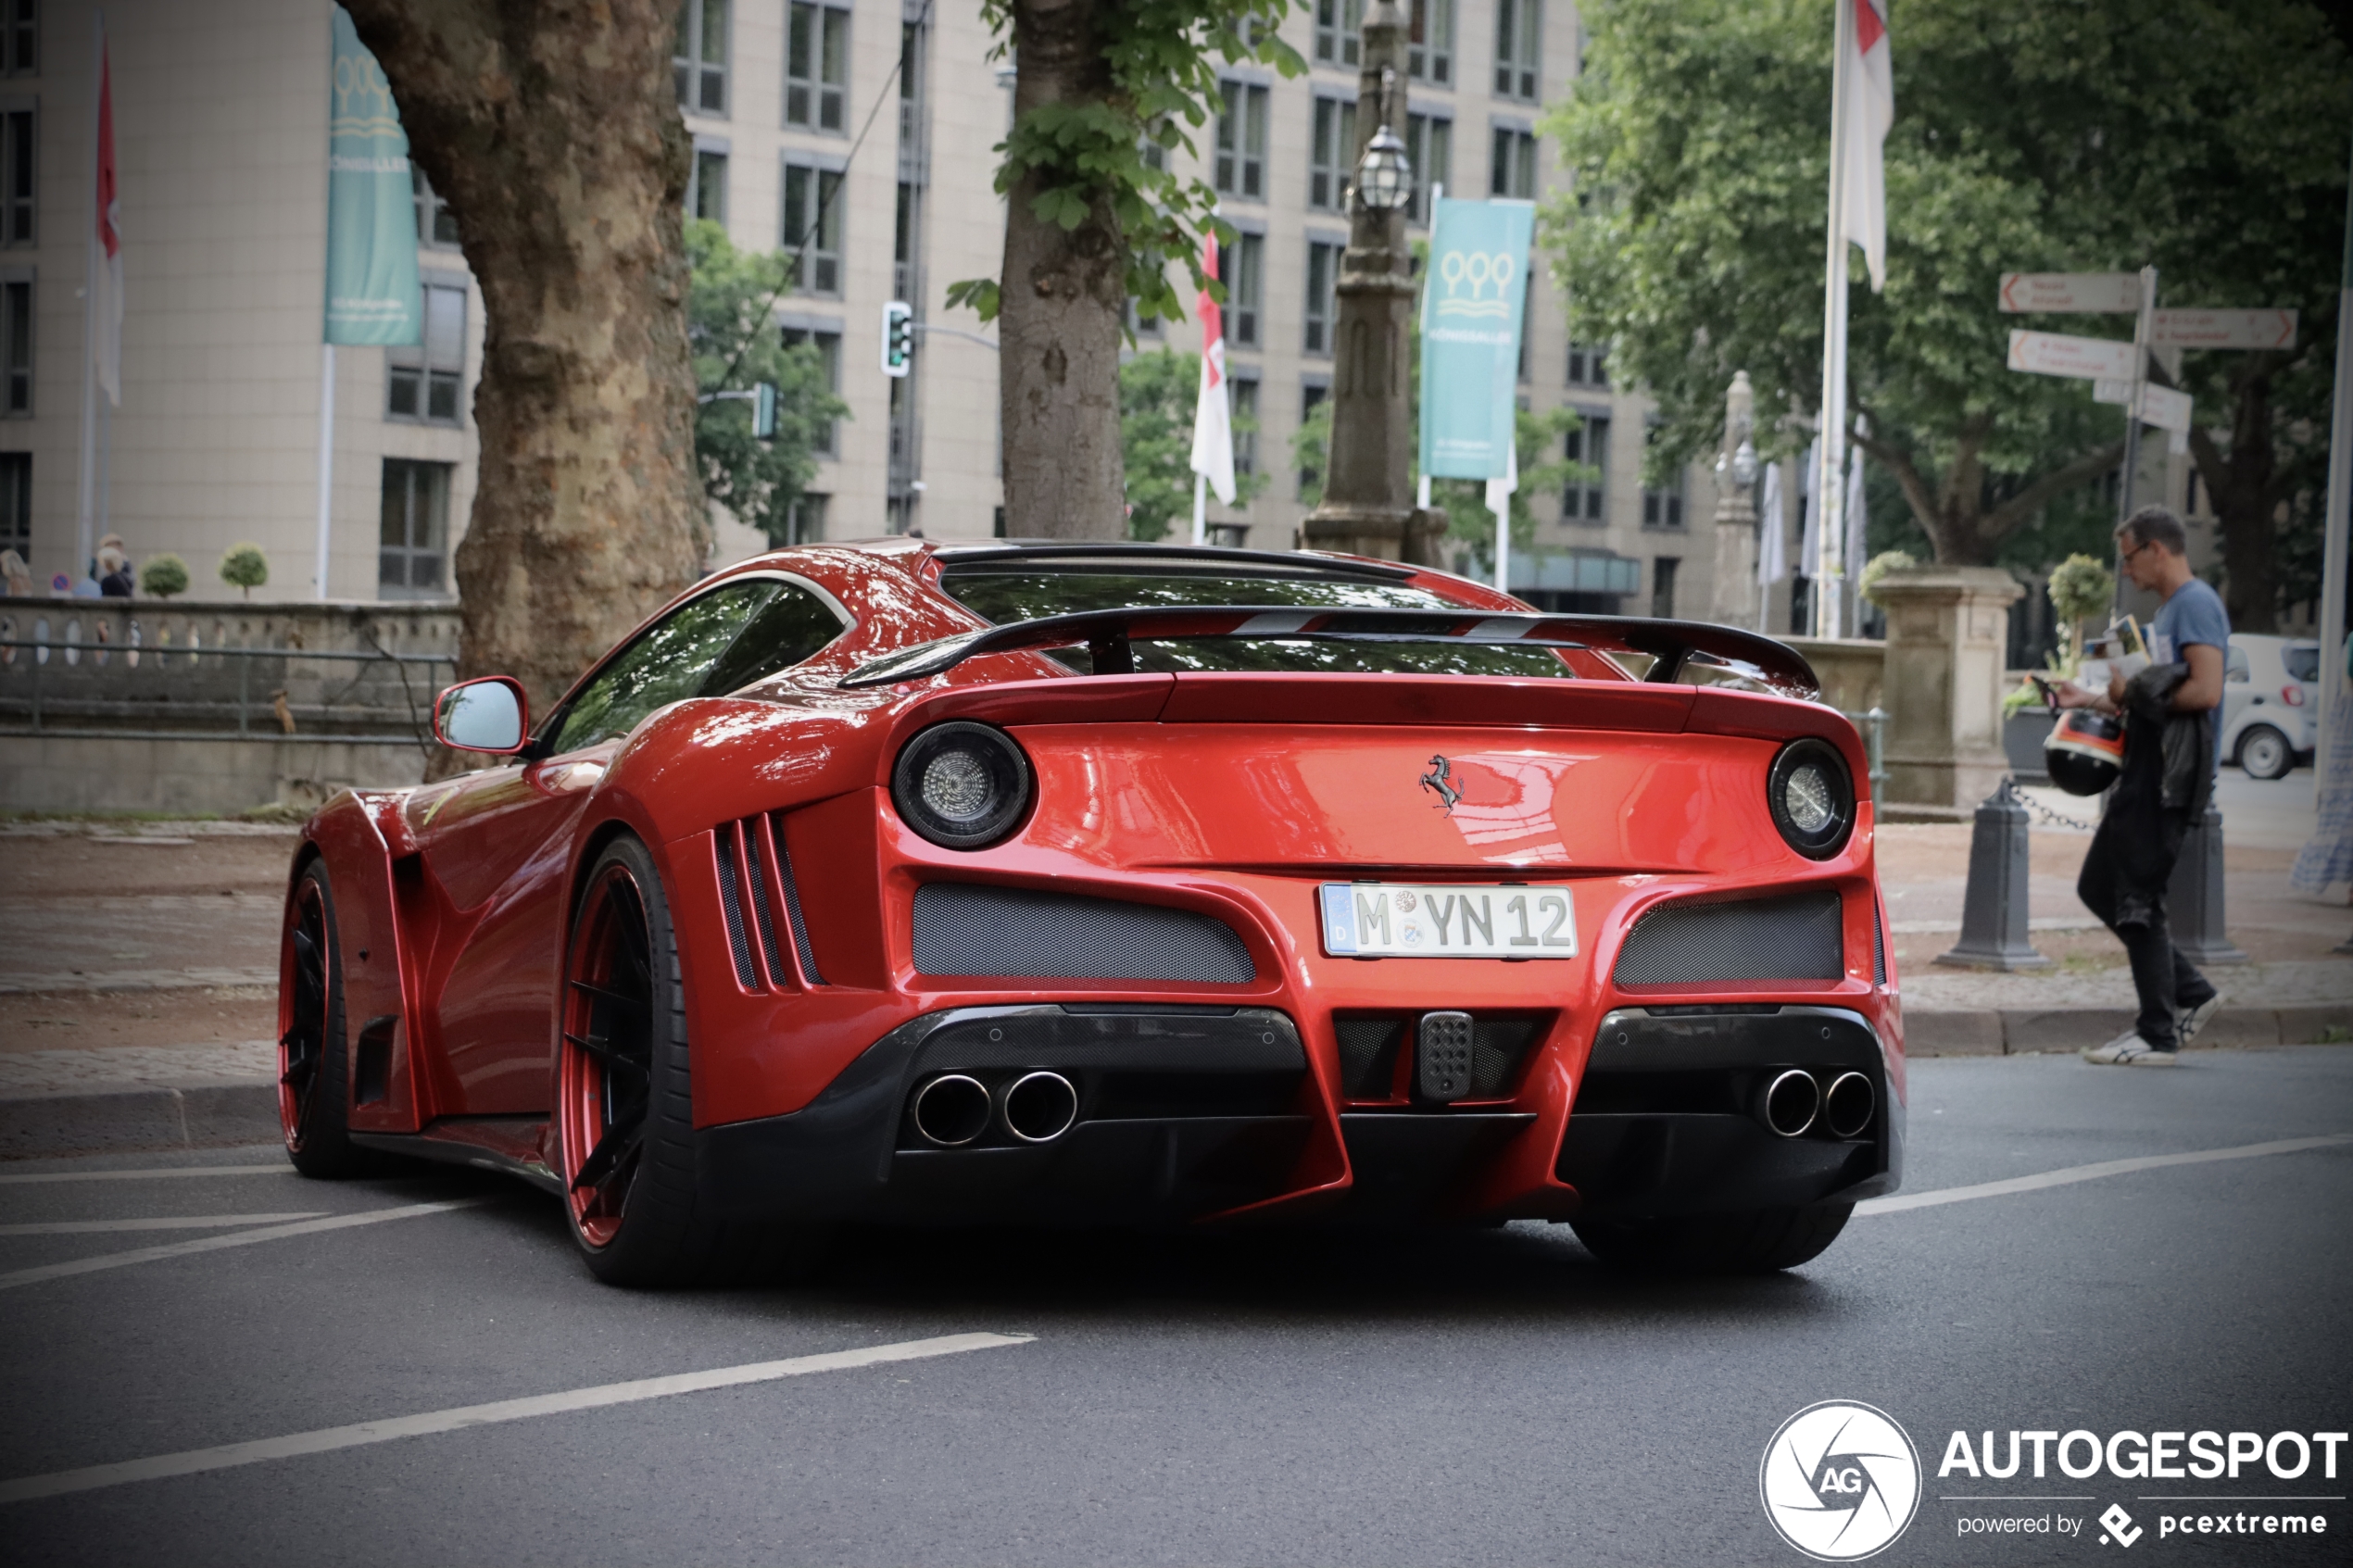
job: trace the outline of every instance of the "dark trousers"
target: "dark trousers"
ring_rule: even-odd
[[[2194,1009],[2216,994],[2213,987],[2171,943],[2164,894],[2188,829],[2188,811],[2170,808],[2152,824],[2127,823],[2119,812],[2103,819],[2079,875],[2079,897],[2114,934],[2126,948],[2138,1000],[2137,1032],[2150,1046],[2168,1051],[2176,1047],[2175,1009]],[[2123,849],[2120,841],[2136,826],[2152,834]]]

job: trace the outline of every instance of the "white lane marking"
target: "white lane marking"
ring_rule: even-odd
[[[336,1427],[0,1482],[0,1504],[133,1482],[182,1475],[484,1425],[778,1380],[798,1375],[918,1360],[1031,1342],[1034,1336],[969,1333],[607,1385]]]
[[[93,1180],[120,1180],[295,1173],[291,1164],[281,1162],[268,1164],[150,1168],[146,1169],[0,1173],[0,1185],[44,1184]]]
[[[96,1256],[0,1274],[0,1290],[78,1274],[272,1240],[470,1208],[491,1201],[484,1198],[418,1204],[354,1213]]]
[[[2159,1168],[2238,1160],[2335,1147],[2353,1142],[2353,1134],[2339,1134],[2167,1155],[2123,1159],[1969,1185],[1868,1199],[1855,1205],[1856,1216],[1893,1212],[2037,1190]]]
[[[233,1215],[196,1216],[0,1224],[0,1236],[92,1234],[167,1230],[220,1228],[280,1223],[325,1217],[330,1211],[302,1211],[298,1212]]]

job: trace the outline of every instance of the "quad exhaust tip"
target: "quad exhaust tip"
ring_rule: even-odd
[[[987,1087],[972,1076],[951,1073],[933,1079],[917,1091],[912,1105],[912,1118],[917,1131],[931,1143],[942,1147],[959,1147],[972,1143],[988,1128],[992,1100]]]
[[[1031,1144],[1047,1143],[1062,1135],[1075,1122],[1078,1107],[1077,1093],[1070,1081],[1057,1072],[1037,1071],[1021,1077],[1004,1091],[1000,1111],[1006,1127],[1017,1138]]]
[[[1876,1110],[1875,1091],[1869,1078],[1861,1073],[1849,1071],[1832,1081],[1823,1098],[1823,1116],[1825,1127],[1834,1138],[1847,1139],[1858,1136],[1870,1125]]]
[[[1777,1074],[1768,1085],[1759,1099],[1759,1118],[1771,1132],[1783,1138],[1797,1138],[1813,1126],[1821,1107],[1822,1093],[1811,1073],[1793,1068]]]

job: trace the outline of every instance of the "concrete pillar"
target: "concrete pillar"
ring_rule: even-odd
[[[1888,615],[1883,705],[1892,714],[1886,746],[1886,808],[1963,821],[2007,772],[1999,712],[2004,683],[2009,605],[2023,596],[2023,588],[2000,569],[1929,567],[1888,573],[1877,589]]]
[[[1716,545],[1709,619],[1720,624],[1746,626],[1754,615],[1756,514],[1750,485],[1738,477],[1743,467],[1754,475],[1756,459],[1752,441],[1754,395],[1745,370],[1737,372],[1728,393],[1723,443],[1715,468],[1717,500],[1715,511]]]

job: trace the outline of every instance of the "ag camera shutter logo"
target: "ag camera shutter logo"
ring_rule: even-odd
[[[1844,1562],[1869,1558],[1895,1541],[1910,1524],[1920,1500],[1922,1471],[1917,1451],[1902,1427],[1884,1412],[1865,1403],[1831,1400],[1806,1407],[1784,1422],[1768,1444],[1759,1472],[1760,1497],[1768,1520],[1790,1547],[1817,1561]]]

